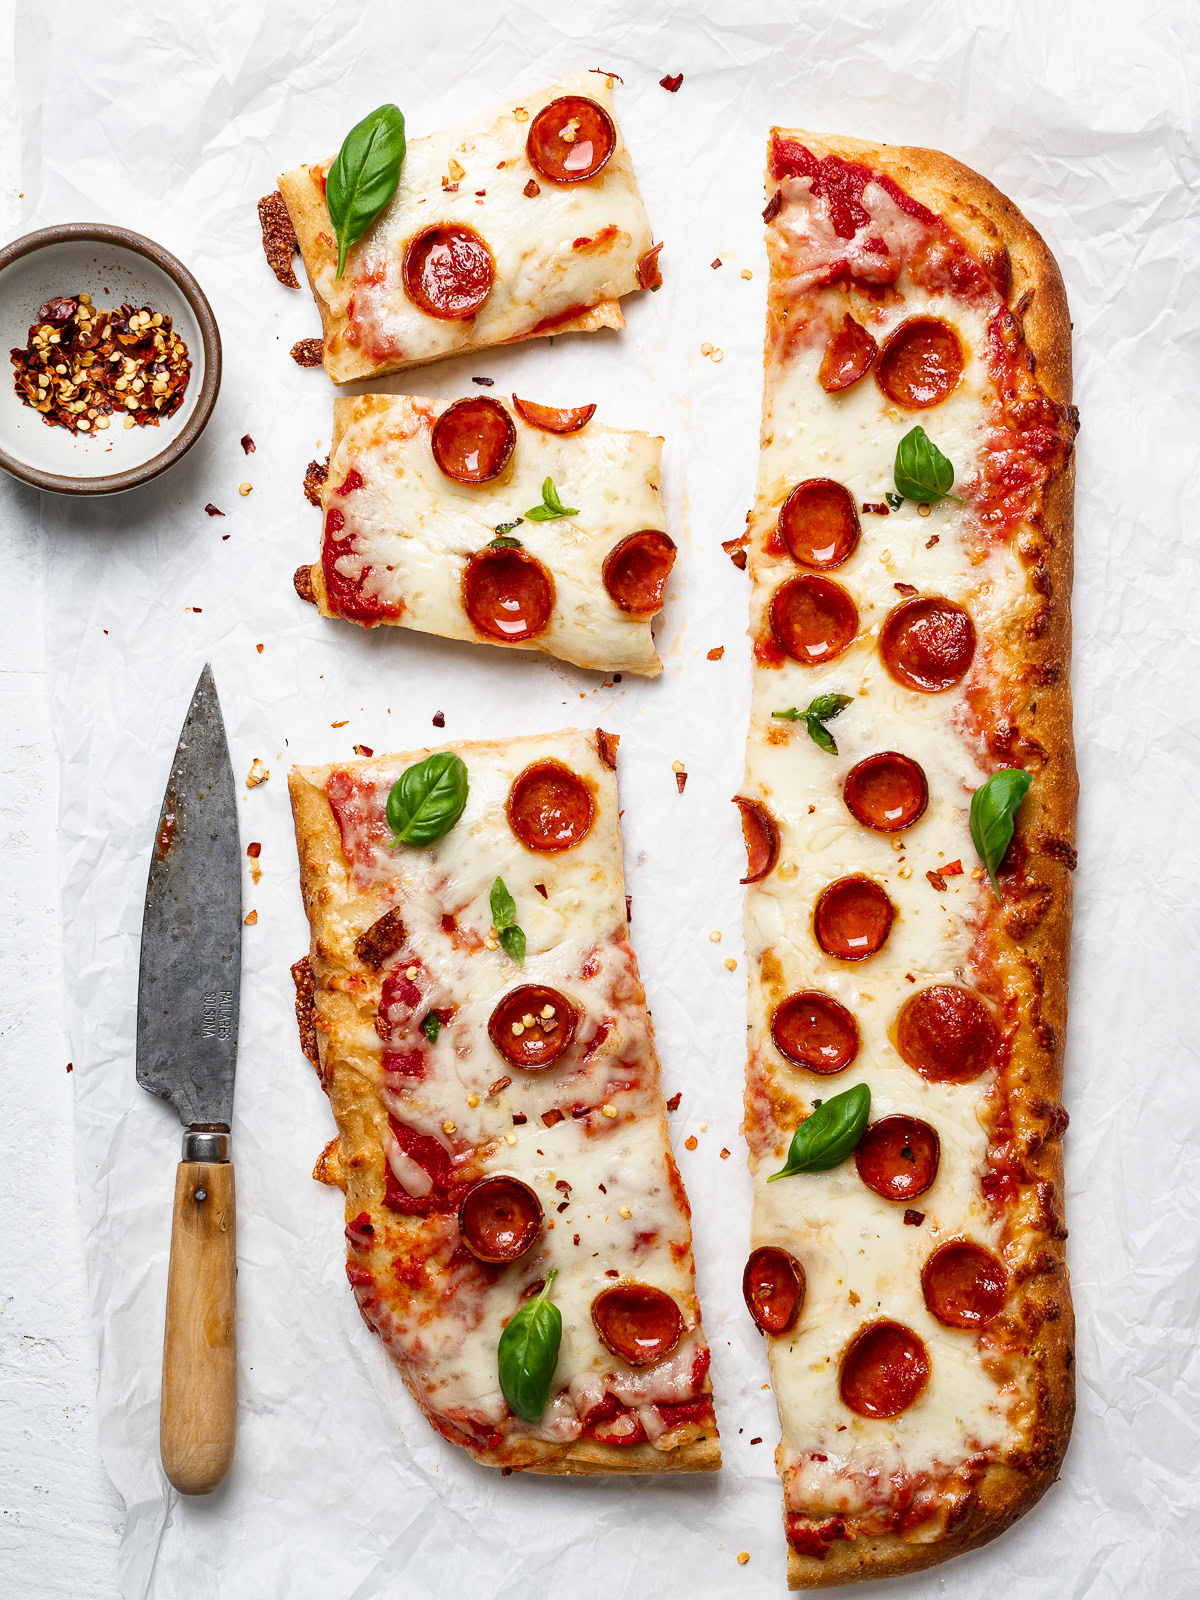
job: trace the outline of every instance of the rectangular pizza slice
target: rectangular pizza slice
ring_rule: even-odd
[[[1068,314],[1059,270],[1032,226],[980,176],[938,153],[775,129],[770,140],[766,218],[770,271],[759,483],[748,539],[755,686],[741,811],[748,852],[746,923],[751,1015],[745,1121],[755,1192],[746,1302],[764,1335],[783,1432],[778,1451],[792,1588],[831,1586],[919,1569],[993,1537],[1036,1501],[1058,1472],[1073,1417],[1073,1324],[1063,1246],[1061,1093],[1076,792],[1069,687],[1073,411]]]
[[[351,250],[341,278],[336,280],[337,244],[324,189],[332,159],[300,167],[278,178],[323,323],[325,370],[336,383],[348,383],[451,356],[547,334],[623,327],[619,297],[661,283],[652,237],[627,148],[613,113],[611,77],[585,72],[452,129],[409,140],[395,196]]]
[[[652,1028],[627,929],[615,776],[615,736],[569,731],[292,771],[290,784],[312,953],[295,968],[302,1041],[317,1066],[339,1129],[315,1174],[346,1191],[347,1274],[364,1320],[378,1333],[431,1426],[485,1465],[555,1474],[715,1470],[720,1454],[694,1277],[689,1206],[670,1147]]]
[[[662,670],[651,631],[676,554],[666,530],[659,490],[662,438],[591,421],[594,405],[561,410],[513,398],[512,406],[487,394],[452,401],[412,396],[369,395],[335,401],[333,441],[322,497],[323,541],[320,561],[297,572],[295,586],[325,614],[365,625],[394,624],[448,637],[539,651],[597,670],[655,674]]]

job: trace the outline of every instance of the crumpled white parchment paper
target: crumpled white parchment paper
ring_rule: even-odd
[[[54,6],[17,29],[25,227],[78,218],[127,223],[180,254],[208,290],[224,335],[225,383],[211,427],[183,466],[147,490],[100,504],[21,496],[50,548],[48,630],[62,785],[61,867],[80,1179],[99,1363],[104,1460],[129,1509],[118,1580],[124,1597],[773,1595],[783,1592],[784,1550],[771,1452],[778,1432],[760,1344],[739,1302],[749,1198],[739,1124],[745,999],[739,935],[741,851],[736,815],[748,686],[745,583],[719,547],[741,529],[754,484],[764,286],[759,179],[770,121],[941,147],[980,169],[1025,210],[1058,254],[1075,316],[1079,437],[1075,687],[1083,798],[1067,1092],[1070,1253],[1079,1326],[1080,1415],[1060,1485],[1001,1542],[950,1567],[889,1586],[893,1595],[1166,1598],[1196,1593],[1200,1122],[1195,1035],[1197,704],[1194,642],[1200,587],[1191,514],[1200,419],[1200,242],[1195,85],[1200,74],[1200,21],[1182,5],[894,0],[575,4],[459,0],[453,8],[316,3],[175,6],[143,0],[76,25]],[[357,1314],[344,1280],[340,1197],[308,1176],[333,1123],[295,1038],[288,964],[306,947],[283,774],[289,764],[430,742],[437,709],[453,739],[598,723],[622,734],[620,777],[633,927],[670,1091],[683,1090],[675,1141],[690,1196],[726,1468],[709,1480],[559,1482],[489,1474],[431,1434]],[[316,554],[319,520],[299,491],[305,463],[328,447],[332,386],[288,361],[291,342],[318,330],[310,297],[278,288],[260,256],[254,203],[284,167],[332,153],[348,125],[384,98],[400,103],[414,132],[445,126],[516,92],[593,65],[622,73],[617,104],[663,253],[664,290],[627,303],[628,330],[454,361],[409,376],[413,391],[456,396],[477,372],[548,403],[599,402],[606,420],[666,435],[665,504],[681,553],[661,633],[668,668],[661,680],[617,685],[542,659],[322,621],[291,592],[292,568]],[[156,1453],[159,1366],[176,1124],[133,1080],[136,977],[143,891],[157,810],[187,700],[204,659],[214,663],[238,778],[261,756],[272,780],[241,795],[242,842],[262,841],[262,883],[248,881],[235,1139],[239,1204],[240,1435],[232,1476],[210,1499],[184,1502],[167,1489]],[[681,798],[670,763],[690,772]]]

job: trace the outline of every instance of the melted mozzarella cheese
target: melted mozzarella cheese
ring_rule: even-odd
[[[578,516],[543,522],[524,520],[511,532],[553,576],[556,601],[545,633],[510,648],[538,650],[595,670],[655,674],[661,670],[649,617],[627,614],[613,603],[601,579],[605,558],[629,533],[665,527],[660,492],[661,437],[607,427],[592,419],[575,434],[557,435],[529,425],[512,411],[518,439],[510,463],[498,480],[477,486],[460,485],[441,472],[431,452],[432,423],[453,402],[409,396],[367,396],[335,402],[338,439],[330,464],[324,503],[344,511],[353,548],[336,560],[339,573],[357,583],[365,567],[371,567],[362,591],[391,607],[404,606],[398,624],[441,636],[480,641],[463,606],[463,574],[469,558],[495,538],[495,530],[542,503],[543,480],[552,478],[564,505],[578,508]],[[360,471],[365,486],[342,498],[336,491],[352,467]]]

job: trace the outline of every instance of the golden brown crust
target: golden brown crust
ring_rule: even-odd
[[[1009,706],[1015,765],[1040,749],[1038,776],[1021,810],[1018,832],[1029,850],[1028,880],[1005,893],[1004,926],[996,930],[992,951],[1000,981],[1018,997],[1020,1023],[1007,1076],[1014,1145],[1032,1182],[1030,1198],[1019,1203],[1009,1227],[1019,1286],[1004,1315],[1028,1346],[1036,1404],[1021,1462],[990,1465],[977,1485],[963,1521],[936,1543],[912,1543],[891,1535],[833,1541],[824,1560],[788,1551],[790,1589],[830,1587],[921,1570],[990,1541],[1033,1506],[1057,1476],[1070,1435],[1074,1412],[1074,1326],[1063,1240],[1062,1082],[1070,944],[1077,783],[1070,688],[1074,456],[1048,485],[1040,515],[1021,527],[1016,539],[1042,601],[1031,618],[1018,618],[1004,647],[1015,686]],[[832,154],[879,170],[948,223],[995,274],[1011,273],[1010,307],[1017,316],[1043,392],[1066,407],[1072,396],[1070,318],[1062,277],[1049,248],[1021,212],[985,178],[942,152],[777,129],[820,155]]]

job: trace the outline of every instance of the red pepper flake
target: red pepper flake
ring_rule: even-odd
[[[919,1226],[925,1221],[925,1213],[911,1208],[909,1208],[904,1211],[903,1220],[904,1225]]]
[[[490,1096],[495,1096],[511,1085],[511,1077],[506,1075],[499,1078],[492,1083],[487,1091]]]
[[[715,270],[722,266],[722,260],[718,257],[711,262],[711,268]]]
[[[745,570],[747,566],[747,556],[746,547],[748,543],[748,534],[744,533],[736,538],[722,541],[722,547],[733,563],[740,570]]]
[[[932,887],[938,892],[945,892],[947,886],[943,875],[938,870],[930,870],[926,872],[926,876]]]
[[[781,209],[783,202],[782,191],[777,189],[769,201],[762,214],[764,223],[769,225]]]
[[[245,454],[255,453],[256,449],[255,443],[252,437],[248,433],[240,439],[241,446]]]
[[[760,1445],[763,1441],[762,1436],[755,1436],[749,1441],[752,1446]]]
[[[362,744],[355,744],[353,747],[355,754],[364,758],[371,758],[374,753],[373,748]]]
[[[330,724],[331,728],[335,729],[339,729],[347,725],[349,719],[343,719],[345,720],[335,721]]]
[[[534,885],[536,891],[540,893],[544,899],[548,899],[548,892],[546,886],[542,883],[539,882]]]
[[[724,1160],[729,1158],[731,1154],[730,1149],[723,1147],[719,1153],[720,1159]]]
[[[483,376],[474,376],[471,381],[477,385],[489,387],[494,386],[494,378]]]
[[[556,1208],[557,1212],[560,1214],[569,1208],[570,1200],[563,1200]]]
[[[432,725],[437,728],[441,729],[445,727],[445,717],[443,712],[439,710],[434,715],[432,719]]]
[[[279,190],[259,199],[257,207],[262,233],[262,246],[267,262],[279,282],[290,288],[299,288],[299,283],[292,266],[292,257],[300,249],[290,214]]]
[[[562,1112],[556,1109],[552,1109],[542,1114],[541,1119],[544,1125],[549,1128],[564,1120],[564,1116]]]
[[[577,1233],[573,1235],[573,1244],[578,1247],[580,1243],[580,1235]]]
[[[540,187],[535,179],[530,178],[525,185],[523,189],[523,194],[530,199],[540,195]]]
[[[942,877],[949,877],[963,875],[964,869],[960,858],[943,866],[940,870]]]
[[[257,653],[262,654],[264,650],[264,647],[263,643],[258,643],[255,648]]]
[[[678,1111],[682,1098],[681,1090],[669,1098],[666,1103],[667,1110],[672,1113]]]
[[[862,503],[861,509],[864,514],[873,514],[883,516],[889,515],[889,508],[886,503]]]
[[[213,503],[209,502],[204,507],[205,512],[211,517],[224,517],[225,513],[218,508]]]
[[[725,647],[719,646],[709,650],[706,659],[710,661],[716,661],[722,659],[725,652]]]
[[[626,914],[627,924],[631,924],[632,898],[631,894],[626,894],[625,898],[626,908]]]
[[[512,1123],[517,1126],[524,1125],[527,1121],[527,1114],[520,1112],[514,1112],[512,1115]]]
[[[675,773],[675,777],[679,795],[683,794],[687,783],[688,775],[686,771],[680,771]]]
[[[939,543],[940,536],[935,534],[928,539],[925,546],[926,549],[931,549]]]
[[[673,75],[667,75],[659,80],[660,84],[667,92],[673,93],[677,93],[683,81],[683,75],[681,71],[680,73]]]
[[[262,847],[260,842],[252,842],[246,846],[246,853],[249,858],[254,859],[258,859],[261,854]]]
[[[294,362],[301,367],[312,368],[321,366],[323,358],[323,339],[315,337],[301,340],[292,346],[290,353]]]
[[[896,582],[893,587],[898,592],[909,597],[915,595],[919,592],[916,586],[905,582]]]
[[[73,1072],[73,1062],[68,1062],[65,1070],[69,1073]]]

